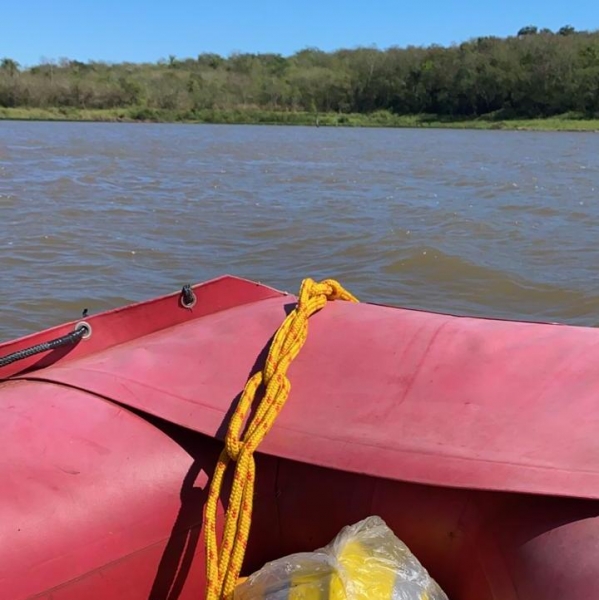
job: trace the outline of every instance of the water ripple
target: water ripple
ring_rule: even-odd
[[[1,338],[5,339],[78,317],[83,308],[97,311],[176,290],[183,284],[230,272],[294,291],[303,277],[338,277],[364,300],[467,314],[596,325],[599,320],[599,287],[597,283],[599,215],[599,136],[579,134],[542,135],[533,133],[460,131],[58,123],[5,123],[0,124],[0,246],[3,268]]]

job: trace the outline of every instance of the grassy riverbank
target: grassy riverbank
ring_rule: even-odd
[[[321,126],[431,128],[553,131],[599,131],[599,119],[587,119],[571,114],[548,118],[530,119],[503,119],[496,115],[489,115],[476,118],[455,119],[430,115],[395,115],[387,111],[380,111],[369,114],[348,114],[328,113],[316,115],[310,112],[304,112],[253,110],[204,110],[187,112],[141,108],[108,109],[40,108],[0,108],[0,119],[8,120],[126,122],[249,124],[307,125],[313,126],[317,123]]]

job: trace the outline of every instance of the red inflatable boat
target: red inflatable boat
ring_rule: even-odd
[[[252,527],[243,573],[255,571],[268,560],[327,544],[344,526],[378,514],[411,549],[452,600],[591,600],[599,596],[599,329],[466,318],[360,303],[332,302],[311,318],[307,343],[288,371],[292,392],[272,430],[259,448]],[[206,567],[202,523],[207,492],[231,411],[250,374],[260,368],[273,335],[294,305],[295,297],[246,280],[226,276],[176,294],[91,317],[0,346],[0,408],[2,412],[0,523],[0,598],[8,600],[196,600],[204,596]],[[58,338],[62,341],[27,351],[31,347]]]

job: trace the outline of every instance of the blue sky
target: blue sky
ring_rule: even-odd
[[[511,35],[527,23],[556,30],[567,23],[578,29],[599,29],[599,3],[595,0],[504,0],[497,2],[462,0],[369,0],[304,0],[297,2],[282,0],[220,0],[209,2],[202,0],[173,0],[169,2],[150,0],[16,0],[7,0],[2,8],[0,19],[0,57],[8,56],[27,66],[37,64],[42,58],[55,59],[62,57],[79,60],[134,61],[153,61],[173,55],[180,58],[193,57],[202,52],[216,52],[225,56],[233,52],[276,52],[287,55],[309,46],[328,51],[340,48],[374,45],[380,48],[437,43],[446,45],[480,35]]]

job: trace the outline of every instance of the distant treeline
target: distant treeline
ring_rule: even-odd
[[[171,111],[186,119],[205,110],[232,110],[305,111],[316,113],[372,113],[385,110],[398,115],[432,114],[455,119],[494,114],[499,118],[542,117],[570,113],[591,117],[599,115],[599,32],[578,32],[567,25],[556,32],[529,26],[509,38],[480,37],[459,45],[379,49],[369,48],[348,49],[328,53],[315,49],[305,49],[289,57],[273,54],[234,54],[226,58],[213,54],[200,54],[197,58],[179,59],[173,56],[154,64],[83,62],[65,59],[24,69],[11,58],[0,59],[0,107],[87,109],[107,109],[124,108],[141,119],[151,117],[153,111]]]

